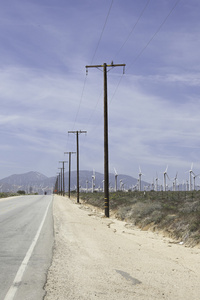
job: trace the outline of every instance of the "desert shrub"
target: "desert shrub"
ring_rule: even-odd
[[[159,210],[160,212],[161,207],[160,203],[148,201],[149,202],[137,202],[137,203],[133,205],[131,212],[131,217],[136,218],[142,218],[148,215],[149,215],[156,210]]]
[[[121,220],[128,220],[130,218],[131,208],[133,207],[129,206],[121,206],[123,207],[119,207],[119,209],[117,211],[115,216],[117,216],[115,217]]]
[[[183,208],[182,206],[179,211],[182,213],[189,214],[193,212],[195,212],[200,211],[200,203],[199,201],[195,201],[193,202],[186,202],[183,204]]]
[[[147,225],[155,225],[157,229],[164,231],[171,237],[186,242],[190,245],[194,245],[200,242],[200,191],[188,192],[185,191],[175,192],[170,191],[166,192],[157,192],[153,191],[149,192],[123,192],[119,191],[115,193],[110,193],[110,210],[114,211],[116,218],[120,219],[141,227],[150,227]],[[82,199],[85,199],[84,202],[100,207],[104,209],[104,193],[84,193]]]
[[[23,190],[19,190],[16,192],[20,195],[25,195],[25,191]]]
[[[162,212],[163,211],[157,210],[155,210],[151,215],[151,222],[154,222],[152,223],[157,224],[161,222],[164,216]]]
[[[128,206],[124,206],[119,208],[116,214],[116,217],[122,220],[128,220],[136,224],[148,217],[148,221],[147,220],[145,221],[150,223],[153,222],[158,222],[158,221],[161,217],[161,204],[156,202],[147,201],[145,202],[137,202],[133,204]]]

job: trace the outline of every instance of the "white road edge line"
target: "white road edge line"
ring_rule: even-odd
[[[30,247],[27,252],[20,266],[13,282],[4,299],[5,300],[13,300],[16,293],[18,289],[22,279],[24,273],[29,261],[32,254],[35,246],[37,242],[41,231],[45,221],[49,207],[52,201],[50,201],[44,215],[43,219],[37,232],[32,242]]]

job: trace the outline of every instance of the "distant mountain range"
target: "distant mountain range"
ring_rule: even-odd
[[[24,174],[15,174],[0,180],[0,192],[16,192],[22,190],[28,193],[33,193],[44,194],[44,192],[51,194],[55,185],[56,177],[48,177],[40,173],[32,171]],[[92,189],[92,176],[96,175],[95,176],[94,183],[94,190],[103,190],[103,183],[104,175],[95,171],[94,175],[92,171],[80,171],[79,175],[80,189],[86,191],[86,190],[91,191]],[[133,177],[126,175],[119,174],[117,177],[117,190],[123,189],[127,189],[126,190],[135,188],[137,184],[137,179]],[[71,190],[76,190],[76,171],[71,171]],[[110,185],[110,189],[115,189],[115,174],[109,174]],[[68,191],[68,171],[65,174],[65,190]],[[144,187],[150,185],[146,182],[142,181],[142,190]]]

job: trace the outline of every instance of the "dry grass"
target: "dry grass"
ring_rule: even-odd
[[[123,220],[138,226],[143,229],[149,229],[162,231],[169,236],[188,245],[193,246],[200,243],[200,191],[188,192],[152,192],[133,192],[123,193],[125,192],[110,193],[110,209],[118,219]],[[86,203],[104,209],[104,195],[101,193],[83,193],[80,198]]]

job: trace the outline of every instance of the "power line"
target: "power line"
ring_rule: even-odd
[[[169,17],[178,4],[181,0],[177,0],[176,2],[168,14],[158,28],[151,38],[149,40],[145,46],[139,53],[134,60],[133,63],[131,63],[127,69],[128,70],[139,58],[147,48],[152,41],[161,29],[166,22]]]
[[[132,65],[136,62],[146,49],[161,29],[162,27],[166,22],[168,18],[176,7],[181,0],[177,0],[176,2],[168,14],[160,25],[156,31],[150,39],[145,46],[136,57],[132,64],[131,63],[127,69],[128,71]],[[117,85],[115,90],[111,98],[110,103],[111,103],[115,95],[122,80],[124,74],[122,74]],[[141,16],[149,3],[150,2],[147,2],[145,7],[142,12],[140,16]],[[122,45],[121,49],[123,47]],[[139,22],[139,19],[138,20]]]
[[[102,31],[98,42],[93,56],[91,61],[91,65],[93,61],[96,54],[101,40],[107,23],[109,15],[110,15],[110,13],[114,0],[112,0],[107,14],[106,19],[104,23]],[[85,77],[83,87],[80,99],[78,108],[75,119],[73,127],[74,130],[77,119],[80,109],[82,101],[85,88],[87,79],[87,77],[86,75]],[[87,73],[85,74],[87,75]]]
[[[115,55],[115,57],[116,57],[125,45],[129,39],[137,25],[142,16],[150,2],[150,0],[148,0],[145,5],[138,18],[132,29],[125,40],[122,45],[118,51]]]
[[[110,13],[113,3],[114,0],[112,0],[108,11],[104,25],[102,31],[98,42],[93,56],[90,64],[92,64],[97,51],[101,40],[106,26],[108,19],[108,18],[110,14]]]
[[[77,119],[80,109],[80,108],[82,101],[85,88],[86,84],[87,76],[85,75],[84,83],[83,86],[81,95],[78,108],[75,119],[74,123],[73,128],[74,129]]]
[[[118,51],[115,55],[115,57],[116,57],[125,45],[129,39],[131,35],[136,27],[141,18],[144,13],[150,2],[150,0],[148,0],[145,5],[140,14],[137,20],[132,29],[128,35],[126,39],[123,43],[121,47],[120,47]],[[111,98],[110,103],[111,103],[114,97],[121,82],[122,78],[124,74],[124,72],[121,76],[116,88],[112,97]],[[100,95],[98,99],[97,103],[89,119],[89,123],[90,122],[94,113],[99,102],[100,96],[102,95]],[[105,27],[108,17],[110,13],[111,8],[113,3],[113,0],[112,2],[107,16],[104,26]],[[95,51],[95,53],[92,60],[93,61],[95,55],[99,44],[104,30],[104,28],[103,28],[101,36],[99,42]],[[91,63],[92,65],[92,62]]]

